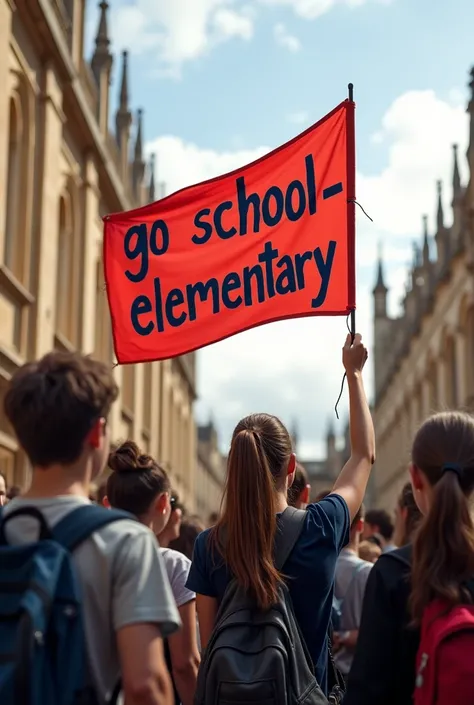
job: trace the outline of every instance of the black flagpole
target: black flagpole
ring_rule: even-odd
[[[356,331],[356,323],[355,308],[353,308],[350,313],[350,331],[352,339],[352,342],[354,342]],[[353,97],[353,90],[354,88],[353,83],[348,83],[348,97],[349,101],[353,102],[354,98]],[[355,211],[355,203],[350,204]],[[355,212],[354,216],[355,219]]]

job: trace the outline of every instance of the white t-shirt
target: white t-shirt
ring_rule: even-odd
[[[159,624],[164,638],[180,628],[180,620],[164,564],[154,534],[140,523],[125,519],[103,527],[78,547],[73,556],[84,598],[83,611],[90,672],[102,705],[115,687],[120,676],[120,670],[115,633],[124,626],[145,622]],[[24,507],[36,507],[42,512],[48,524],[52,527],[74,509],[90,502],[85,498],[73,496],[36,499],[18,498],[10,502],[4,509],[4,517],[8,516],[8,512]],[[37,540],[39,524],[34,518],[19,516],[6,523],[6,535],[10,544],[19,544]]]
[[[168,548],[161,548],[160,551],[163,558],[175,601],[178,608],[196,599],[196,594],[187,588],[186,584],[191,566],[191,561],[183,554],[178,551]]]

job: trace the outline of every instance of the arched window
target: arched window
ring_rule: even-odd
[[[25,251],[26,241],[24,229],[26,223],[24,217],[26,206],[22,201],[25,191],[25,183],[27,175],[26,168],[28,149],[28,132],[25,128],[25,113],[20,94],[16,92],[10,99],[9,112],[8,170],[7,179],[7,185],[4,260],[7,267],[21,283],[27,284],[27,265],[28,259]]]
[[[435,362],[431,361],[428,368],[428,372],[427,376],[429,389],[429,406],[428,413],[431,414],[437,409],[438,405],[438,387],[437,370]]]
[[[451,337],[446,341],[445,356],[445,375],[446,395],[445,404],[446,402],[446,407],[452,409],[456,407],[457,403],[457,376],[454,341]]]
[[[465,373],[465,377],[467,385],[466,396],[467,403],[470,408],[474,408],[474,308],[470,308],[466,317],[466,349],[465,362],[466,366]]]
[[[60,347],[68,349],[77,348],[79,344],[79,325],[82,309],[79,286],[82,261],[78,246],[77,218],[72,193],[72,188],[68,187],[59,200],[59,209],[56,293],[56,337]]]
[[[95,330],[95,342],[94,349],[95,357],[101,361],[110,363],[112,355],[112,343],[111,322],[107,299],[107,295],[104,286],[104,278],[102,261],[98,260],[96,267],[96,307]]]

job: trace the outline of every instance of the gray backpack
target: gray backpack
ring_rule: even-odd
[[[291,598],[287,587],[283,584],[279,589],[279,603],[266,612],[259,611],[252,599],[232,580],[228,586],[219,609],[214,630],[202,659],[196,690],[195,705],[327,705],[328,701],[319,686],[314,675],[311,660],[294,615]],[[283,513],[275,547],[275,566],[281,570],[294,547],[303,528],[306,512],[289,507]]]

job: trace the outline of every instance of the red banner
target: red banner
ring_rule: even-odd
[[[116,354],[119,363],[135,363],[169,358],[192,351],[258,325],[287,318],[315,315],[347,315],[355,306],[355,175],[354,102],[347,100],[312,127],[291,141],[251,164],[226,175],[186,188],[155,203],[127,212],[106,216],[104,220],[104,266]]]

